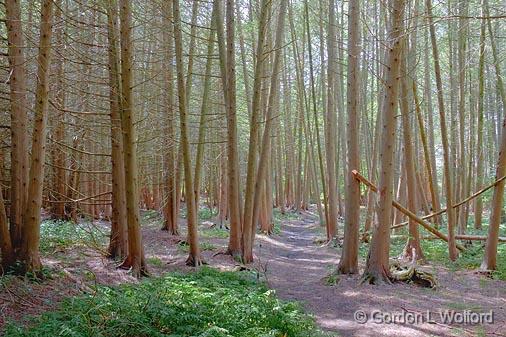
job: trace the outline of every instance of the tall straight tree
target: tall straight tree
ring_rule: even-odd
[[[51,48],[53,9],[54,0],[44,0],[41,7],[40,39],[39,46],[36,95],[35,102],[34,130],[32,137],[32,146],[28,190],[28,199],[25,206],[23,222],[23,239],[21,252],[18,259],[21,264],[23,272],[39,272],[41,268],[41,264],[39,252],[41,212],[42,202],[45,159],[46,151],[46,141],[48,110],[49,71],[51,55]]]
[[[243,219],[242,218],[239,171],[238,134],[237,127],[235,70],[234,59],[234,23],[233,16],[227,19],[227,41],[225,42],[222,1],[218,0],[214,0],[213,6],[215,7],[217,36],[220,62],[220,69],[226,113],[227,133],[227,151],[228,163],[226,168],[227,172],[222,182],[227,184],[227,193],[223,190],[222,196],[228,201],[228,210],[230,221],[230,232],[227,253],[231,255],[235,258],[240,258],[242,253],[242,245],[241,240]],[[229,70],[234,73],[229,75]],[[224,214],[220,211],[220,215]]]
[[[475,161],[476,165],[476,189],[481,189],[483,182],[483,171],[485,159],[483,145],[483,141],[484,109],[484,91],[485,83],[484,79],[485,59],[486,22],[485,20],[481,20],[480,31],[479,59],[478,74],[478,103],[477,112],[478,116],[477,131],[476,153],[476,157]],[[483,200],[481,196],[479,196],[475,199],[474,208],[474,225],[476,229],[482,229],[483,204]],[[482,15],[485,16],[484,6],[482,3]]]
[[[163,9],[163,23],[164,27],[163,38],[165,55],[166,61],[163,66],[164,78],[164,102],[167,115],[166,117],[167,125],[167,137],[166,170],[166,191],[167,201],[164,210],[164,223],[162,229],[167,231],[172,235],[179,235],[178,220],[179,209],[178,190],[178,172],[176,139],[174,123],[176,119],[174,109],[173,63],[174,57],[173,44],[174,46],[172,17],[173,15],[173,0],[163,1],[162,11]]]
[[[372,240],[370,245],[363,277],[363,281],[375,284],[390,281],[389,258],[390,234],[393,194],[393,161],[395,144],[396,122],[395,114],[397,109],[400,74],[400,59],[402,47],[404,14],[405,10],[405,0],[394,0],[389,3],[390,19],[386,60],[385,79],[383,93],[384,97],[381,108],[382,128],[380,152],[379,198],[377,208],[377,222],[374,226]]]
[[[181,22],[179,0],[174,0],[173,5],[174,33],[176,64],[177,79],[178,95],[178,103],[180,120],[181,136],[181,143],[183,154],[184,175],[185,187],[185,199],[187,206],[188,237],[190,248],[189,255],[185,264],[192,266],[199,266],[203,264],[198,239],[198,228],[197,209],[196,209],[192,175],[191,157],[188,130],[188,120],[186,108],[186,103],[185,84],[182,55],[182,43]]]
[[[273,125],[274,111],[277,107],[276,101],[278,100],[279,90],[279,71],[283,49],[283,37],[285,16],[287,7],[287,0],[281,0],[275,36],[275,53],[272,68],[272,72],[266,114],[259,161],[261,163],[265,163],[268,159],[271,136],[271,129]],[[258,168],[254,193],[254,202],[253,223],[257,223],[259,214],[262,190],[261,182],[265,180],[267,173],[267,165],[260,164]],[[266,192],[271,194],[271,189]]]
[[[124,162],[126,199],[128,242],[128,254],[121,267],[132,270],[133,275],[139,277],[147,274],[147,268],[145,260],[140,227],[139,199],[138,184],[138,168],[136,148],[136,136],[134,120],[133,79],[133,58],[132,23],[131,0],[120,0],[120,34],[121,56],[121,108],[120,113],[123,136]]]
[[[125,176],[124,166],[123,147],[120,111],[121,107],[120,89],[120,79],[118,24],[117,1],[112,0],[107,3],[108,29],[108,49],[109,64],[110,108],[111,130],[111,154],[112,176],[112,206],[111,227],[110,242],[108,251],[111,258],[125,258],[127,255],[127,226],[125,222],[127,218],[126,211]]]
[[[446,194],[448,237],[449,258],[453,261],[458,257],[458,252],[456,247],[455,232],[454,228],[456,222],[455,209],[452,207],[453,203],[453,193],[452,182],[453,172],[450,160],[450,152],[446,122],[445,105],[444,100],[438,49],[437,40],[434,23],[433,22],[432,5],[431,0],[426,0],[426,6],[433,56],[437,90],[438,106],[440,119],[441,135],[443,146],[444,172]]]
[[[347,92],[347,126],[346,130],[348,152],[347,157],[346,177],[344,241],[342,253],[338,268],[339,272],[347,274],[353,274],[358,272],[358,264],[360,201],[360,183],[353,177],[352,170],[359,170],[360,159],[359,140],[359,84],[360,74],[359,69],[360,47],[360,0],[349,0],[349,7],[348,36],[348,69]]]
[[[337,178],[336,162],[337,148],[337,105],[335,104],[336,90],[336,74],[338,69],[337,60],[337,53],[336,42],[337,36],[336,29],[335,0],[328,0],[328,7],[329,15],[327,44],[328,52],[328,64],[327,75],[328,83],[326,129],[326,160],[328,185],[328,212],[329,214],[327,224],[327,239],[331,240],[336,236],[338,211]]]
[[[11,138],[12,142],[11,157],[11,167],[10,198],[11,200],[9,216],[10,224],[10,233],[14,250],[18,251],[21,247],[22,228],[24,203],[25,204],[29,170],[28,163],[27,130],[26,93],[25,44],[23,33],[21,14],[21,2],[16,0],[5,0],[8,49],[8,56],[10,71],[9,86],[10,84],[10,96]]]
[[[502,180],[495,185],[491,207],[489,226],[484,258],[481,267],[484,270],[495,270],[497,267],[497,250],[501,218],[501,214],[503,210],[504,193],[506,182]],[[506,175],[506,92],[504,86],[500,64],[500,59],[494,38],[493,29],[490,20],[487,20],[488,31],[491,44],[495,70],[497,90],[501,100],[503,112],[503,119],[500,137],[499,153],[497,160],[495,178],[497,180]],[[488,0],[484,0],[485,12],[486,16],[489,16]]]
[[[259,124],[261,105],[261,88],[263,64],[266,58],[264,54],[266,33],[271,4],[270,0],[262,0],[260,4],[260,16],[258,28],[258,33],[255,64],[252,106],[252,112],[250,122],[250,135],[248,151],[247,174],[245,192],[242,240],[242,256],[244,264],[253,262],[253,243],[257,224],[253,222],[254,218],[253,214],[254,210],[254,194],[255,184],[263,183],[256,181],[257,169],[257,159],[259,132]]]

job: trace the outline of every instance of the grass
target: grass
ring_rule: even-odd
[[[312,318],[304,313],[297,303],[283,302],[276,298],[275,293],[256,281],[253,274],[245,273],[220,272],[213,269],[203,267],[198,272],[187,274],[171,273],[159,278],[150,278],[138,284],[127,284],[116,287],[98,286],[96,295],[89,295],[66,299],[58,310],[46,313],[32,320],[30,328],[11,324],[7,326],[5,337],[90,336],[112,337],[121,336],[222,337],[242,336],[255,337],[300,337],[323,336],[316,327]]]

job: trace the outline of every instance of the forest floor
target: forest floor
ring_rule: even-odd
[[[434,290],[403,283],[375,286],[360,284],[360,276],[331,276],[339,260],[340,246],[322,245],[323,230],[318,223],[318,218],[311,212],[280,214],[276,212],[276,228],[272,236],[258,234],[255,245],[255,263],[251,267],[256,273],[258,278],[265,281],[282,299],[299,301],[309,313],[313,314],[320,328],[344,336],[506,336],[506,281],[479,275],[465,268],[457,269],[432,261],[419,267],[436,275],[438,285]],[[86,222],[76,225],[48,221],[43,223],[41,247],[48,277],[42,282],[11,277],[0,278],[0,334],[5,323],[12,320],[23,323],[30,323],[30,316],[55,309],[63,298],[74,296],[89,290],[96,284],[112,285],[138,282],[127,272],[116,268],[119,262],[105,258],[103,250],[107,243],[108,223],[97,221],[92,224]],[[143,237],[147,262],[151,275],[158,276],[170,271],[193,271],[190,267],[184,266],[189,247],[184,244],[184,236],[172,237],[160,230],[162,220],[156,211],[143,212]],[[228,231],[212,224],[212,217],[203,210],[200,219],[208,219],[200,224],[200,240],[205,260],[210,266],[223,270],[238,270],[242,267],[228,256],[219,253],[227,244]],[[446,310],[463,313],[467,310],[471,312],[494,312],[494,323],[481,325],[449,324],[441,321],[440,312]],[[378,324],[370,320],[364,324],[357,322],[353,315],[360,310],[370,317],[373,312],[383,312],[382,317],[388,318],[406,311],[415,316],[420,324]],[[366,245],[361,245],[360,268],[363,268]],[[427,323],[427,311],[435,322]],[[429,241],[430,247],[436,245],[435,241]]]

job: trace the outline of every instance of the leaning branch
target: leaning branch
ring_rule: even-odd
[[[448,242],[448,237],[444,234],[431,226],[430,224],[426,222],[421,218],[416,215],[394,200],[393,200],[391,204],[401,212],[439,238],[447,242]],[[363,176],[357,171],[353,169],[352,173],[356,179],[368,186],[373,192],[378,193],[377,187]],[[466,249],[462,245],[456,244],[457,248],[462,251]]]

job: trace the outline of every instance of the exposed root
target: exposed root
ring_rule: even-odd
[[[198,267],[208,264],[199,256],[195,256],[190,253],[185,263],[188,266],[194,267]]]
[[[129,257],[127,257],[117,268],[119,269],[128,270],[134,277],[139,278],[144,277],[148,277],[150,276],[145,263],[144,261],[140,262],[136,260]]]
[[[420,286],[430,288],[436,287],[436,281],[434,275],[430,273],[420,270],[416,268],[416,261],[417,256],[414,247],[412,250],[412,260],[409,266],[407,267],[400,266],[400,264],[394,264],[390,266],[391,274],[391,279],[398,282],[413,283]]]
[[[386,284],[391,285],[392,283],[390,276],[386,273],[365,272],[364,273],[360,280],[360,284],[365,284],[363,283],[374,285],[381,285]]]

